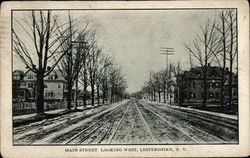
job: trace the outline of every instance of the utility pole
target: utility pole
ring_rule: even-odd
[[[79,49],[76,51],[85,51],[83,50],[87,48],[86,47],[87,43],[81,38],[78,40],[72,41],[72,47],[77,48],[75,49]],[[78,87],[78,81],[79,83],[78,79],[79,71],[76,76],[75,87],[74,99],[75,109],[76,110],[78,106],[78,100],[77,102],[79,90]],[[78,61],[80,65],[80,62],[82,62],[82,61]]]
[[[174,48],[165,47],[162,47],[161,46],[160,51],[164,52],[159,54],[167,55],[166,56],[166,72],[169,73],[168,68],[168,56],[170,55],[174,55],[173,51],[174,53]],[[169,86],[168,88],[168,83],[166,83],[167,89],[167,101],[169,98],[168,94]],[[166,103],[166,97],[164,94],[164,103]],[[166,80],[164,80],[165,83],[168,78],[169,77],[167,77],[166,76]],[[165,88],[164,91],[165,93]],[[165,75],[167,76],[169,75]]]

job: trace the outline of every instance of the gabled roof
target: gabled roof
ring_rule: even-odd
[[[35,76],[36,74],[32,71],[30,70],[32,69],[28,69],[25,73],[26,76],[29,72],[30,72],[34,74]]]
[[[15,74],[24,75],[24,72],[20,70],[14,70],[12,74]]]
[[[62,75],[61,71],[57,69],[55,70],[53,70],[49,75],[49,76],[53,75],[57,75],[57,79],[55,80],[65,80],[63,76]]]
[[[53,70],[48,76],[55,75],[57,75],[57,79],[55,80],[65,80],[63,76],[62,77],[62,72],[61,74],[60,70],[56,69],[57,70]],[[25,74],[26,76],[29,72],[30,73],[35,76],[37,75],[32,71],[29,69],[25,72],[24,76]],[[48,77],[45,77],[44,80],[50,80],[46,78]]]

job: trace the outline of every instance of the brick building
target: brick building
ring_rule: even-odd
[[[183,103],[202,103],[204,92],[203,94],[204,89],[203,84],[204,86],[203,72],[203,68],[201,67],[195,67],[188,71],[184,71],[184,73],[177,78],[179,83],[181,86],[181,88],[179,88],[179,94],[181,98]],[[220,102],[221,80],[222,68],[209,65],[207,69],[207,101],[208,103],[217,104]],[[233,74],[233,98],[237,99],[238,92],[237,81],[237,76]],[[225,89],[225,96],[227,100],[229,93],[228,83],[229,77],[229,71],[225,69],[225,78],[226,80],[224,85]]]

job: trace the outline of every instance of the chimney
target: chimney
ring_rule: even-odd
[[[210,67],[210,63],[208,63],[208,67]]]

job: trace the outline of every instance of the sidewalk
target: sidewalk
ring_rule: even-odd
[[[70,113],[64,110],[66,109],[57,109],[55,110],[45,111],[45,115],[46,114],[48,115],[43,118],[38,118],[36,117],[36,113],[20,115],[18,116],[13,116],[13,123],[14,127],[21,125],[30,123],[40,121],[44,119],[52,118],[67,114]],[[102,106],[103,105],[97,106],[97,104],[94,106],[92,107],[90,104],[85,107],[87,108],[85,108],[82,106],[77,107],[78,110],[85,110],[98,107]],[[74,110],[74,107],[72,107],[72,112],[76,112]],[[104,105],[106,105],[105,103]]]
[[[222,113],[217,112],[213,112],[209,111],[201,110],[196,109],[187,107],[181,107],[176,105],[172,105],[170,106],[170,105],[166,103],[148,102],[151,103],[152,103],[165,106],[171,107],[171,108],[182,109],[193,111],[204,113],[212,115],[226,118],[236,120],[238,120],[238,116],[236,115],[230,115]]]
[[[26,114],[17,116],[13,116],[13,120],[22,120],[31,118],[36,116],[36,113],[31,113],[33,114]],[[66,109],[55,109],[57,110],[52,110],[44,112],[47,114],[57,114],[64,111]]]

